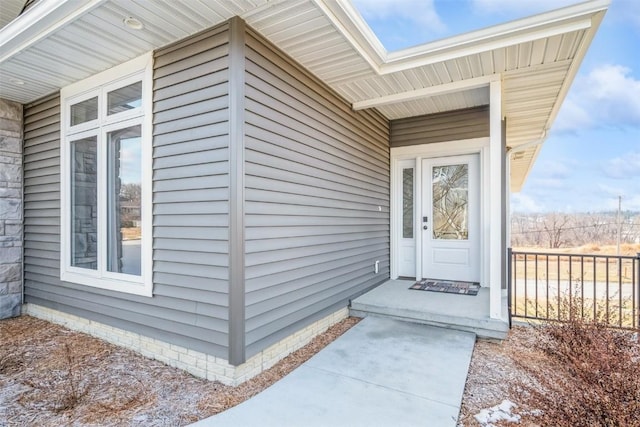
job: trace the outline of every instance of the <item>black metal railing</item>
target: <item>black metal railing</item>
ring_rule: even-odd
[[[635,256],[590,255],[515,251],[508,249],[509,267],[509,284],[508,288],[510,317],[523,319],[554,320],[561,321],[577,317],[605,323],[615,328],[636,329],[640,326],[640,252]]]

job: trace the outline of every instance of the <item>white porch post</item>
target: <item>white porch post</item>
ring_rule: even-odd
[[[422,217],[423,213],[422,198],[423,191],[422,186],[422,157],[418,156],[415,160],[414,173],[414,192],[415,230],[415,236],[416,256],[415,260],[416,280],[420,281],[423,277],[422,266],[422,250],[423,238]]]
[[[502,319],[501,288],[503,262],[502,249],[502,234],[503,230],[502,217],[502,161],[502,89],[500,80],[490,81],[490,145],[489,149],[490,169],[490,181],[489,236],[489,257],[490,317],[496,319]]]

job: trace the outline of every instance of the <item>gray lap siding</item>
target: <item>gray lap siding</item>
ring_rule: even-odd
[[[25,107],[25,298],[27,302],[59,310],[151,337],[225,358],[228,354],[228,124],[227,80],[228,26],[224,25],[155,52],[154,79],[153,191],[153,267],[154,294],[152,298],[114,292],[60,281],[60,101],[58,95]]]
[[[251,30],[247,36],[245,86],[245,134],[246,318],[247,357],[336,309],[347,305],[348,300],[388,278],[389,272],[389,167],[388,122],[372,112],[353,112],[346,103]],[[374,263],[380,261],[380,273],[374,275]]]
[[[472,108],[394,120],[390,122],[390,143],[392,147],[397,147],[430,143],[445,142],[476,138],[489,136],[489,107],[485,105]]]
[[[56,95],[25,107],[25,301],[44,306],[224,358],[229,358],[230,329],[229,264],[230,213],[235,214],[230,198],[230,153],[234,152],[230,130],[239,128],[244,148],[238,167],[243,168],[241,216],[245,238],[242,256],[245,279],[241,302],[246,314],[239,324],[246,343],[246,358],[346,305],[350,299],[389,278],[389,122],[371,111],[354,112],[341,98],[249,28],[245,36],[242,111],[235,126],[230,109],[230,31],[227,23],[154,52],[153,120],[153,298],[136,296],[60,281],[60,98]],[[380,273],[374,274],[374,261],[380,262]]]

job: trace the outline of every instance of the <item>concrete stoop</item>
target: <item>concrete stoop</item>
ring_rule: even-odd
[[[483,319],[469,318],[457,316],[406,309],[399,309],[388,307],[371,305],[353,302],[350,311],[350,316],[361,317],[373,316],[389,318],[409,322],[450,329],[475,333],[478,338],[485,339],[489,339],[502,340],[506,338],[509,331],[508,322],[494,319]]]
[[[474,296],[412,290],[408,288],[414,282],[405,280],[390,280],[351,301],[350,310],[350,315],[358,317],[375,316],[455,330],[474,333],[478,338],[501,340],[506,338],[509,328],[507,319],[494,319],[489,316],[489,301],[490,291],[487,287],[481,288],[478,294]],[[502,302],[504,306],[503,312],[507,311],[507,302],[505,297]]]

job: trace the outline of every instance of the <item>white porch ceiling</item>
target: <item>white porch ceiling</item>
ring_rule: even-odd
[[[36,5],[0,30],[0,97],[27,104],[81,79],[215,25],[237,15],[330,86],[351,104],[489,76],[500,76],[503,83],[503,114],[507,120],[507,145],[514,147],[543,139],[551,125],[608,4],[606,0],[597,0],[511,23],[388,54],[347,0],[149,0],[142,2],[126,0],[41,0]],[[379,105],[374,108],[390,120],[489,104],[488,87],[480,87]],[[522,186],[540,147],[531,145],[512,160],[512,189],[517,190]],[[145,24],[139,32],[123,25],[123,18],[134,16]],[[23,31],[26,24],[39,25],[38,31]]]

